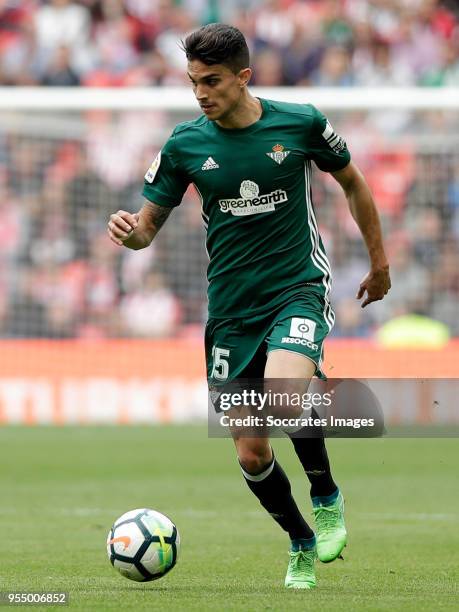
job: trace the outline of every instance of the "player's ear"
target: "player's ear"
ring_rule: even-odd
[[[238,74],[238,79],[240,87],[242,88],[248,85],[252,75],[252,71],[251,68],[246,68],[241,70]]]

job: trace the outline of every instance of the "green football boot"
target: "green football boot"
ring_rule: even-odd
[[[289,555],[290,557],[285,582],[286,588],[303,589],[311,589],[316,587],[316,581],[314,567],[315,560],[317,559],[317,551],[315,547],[311,549],[295,551],[289,551]]]
[[[347,534],[344,521],[344,499],[340,491],[338,496],[332,504],[326,505],[318,505],[313,507],[313,513],[315,518],[316,526],[317,553],[320,561],[326,563],[331,562],[340,556],[347,542]]]

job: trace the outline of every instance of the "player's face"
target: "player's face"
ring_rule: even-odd
[[[240,101],[244,87],[250,78],[251,72],[249,68],[242,70],[236,75],[226,66],[219,64],[209,66],[198,60],[193,60],[188,63],[188,75],[192,84],[193,90],[196,98],[201,108],[206,116],[213,121],[217,121],[229,116],[237,107]]]

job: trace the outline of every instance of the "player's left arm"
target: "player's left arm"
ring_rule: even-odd
[[[378,212],[368,185],[364,177],[356,165],[351,161],[344,169],[330,173],[344,190],[351,213],[358,226],[363,237],[368,251],[370,262],[370,270],[361,283],[355,299],[361,300],[366,291],[367,295],[362,304],[362,308],[375,301],[382,300],[389,290],[391,286],[388,261],[385,253],[382,236],[381,226]]]

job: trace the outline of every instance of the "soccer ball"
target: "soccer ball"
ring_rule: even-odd
[[[135,509],[124,514],[116,520],[109,532],[107,539],[107,552],[111,563],[122,575],[129,579],[142,582],[155,580],[162,577],[172,569],[176,563],[180,547],[180,537],[177,529],[173,522],[166,516],[154,510],[148,509]]]

